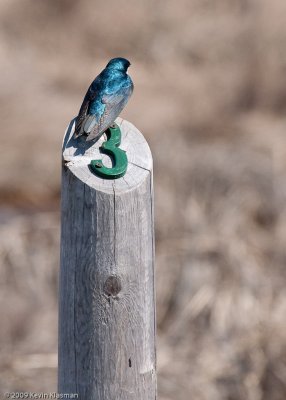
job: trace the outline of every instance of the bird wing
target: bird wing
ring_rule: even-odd
[[[97,94],[96,85],[97,82],[94,81],[90,86],[85,96],[82,104],[77,117],[76,120],[74,137],[76,138],[80,136],[84,133],[84,127],[86,119],[88,116],[88,112],[90,105],[91,101],[95,98]]]
[[[76,119],[75,130],[74,137],[76,138],[81,135],[83,134],[82,128],[83,126],[83,122],[85,121],[87,114],[90,102],[91,101],[87,99],[86,96],[82,104],[78,115]]]
[[[102,98],[102,102],[105,106],[104,111],[99,120],[98,124],[96,124],[88,136],[86,140],[89,141],[98,138],[106,129],[110,127],[123,109],[127,102],[133,91],[133,85],[131,81],[131,85],[124,87],[120,88],[118,91],[113,94],[105,94]]]

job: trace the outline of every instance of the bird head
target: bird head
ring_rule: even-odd
[[[120,70],[122,70],[126,72],[128,68],[131,64],[130,63],[127,59],[119,57],[118,58],[114,58],[109,61],[106,67],[107,68],[115,69]]]

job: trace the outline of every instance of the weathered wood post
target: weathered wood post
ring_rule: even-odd
[[[106,180],[98,177],[89,169],[90,160],[101,158],[106,166],[110,161],[109,157],[100,155],[99,148],[104,140],[103,136],[97,143],[87,142],[83,139],[73,140],[74,120],[70,124],[64,139],[63,150],[61,259],[59,294],[59,362],[58,389],[59,393],[78,393],[78,398],[84,400],[155,400],[156,396],[154,260],[152,162],[152,154],[142,134],[129,122],[118,119],[117,124],[121,127],[122,137],[121,148],[126,151],[129,163],[126,176],[115,180]]]

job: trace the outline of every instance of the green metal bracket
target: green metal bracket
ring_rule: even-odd
[[[108,128],[106,132],[108,139],[104,142],[100,148],[100,151],[105,154],[109,155],[112,159],[114,165],[110,168],[104,166],[101,160],[92,160],[90,166],[92,171],[97,175],[103,178],[108,179],[116,179],[124,176],[127,170],[128,162],[127,157],[125,151],[118,147],[121,143],[121,131],[118,125],[114,124],[112,127]]]

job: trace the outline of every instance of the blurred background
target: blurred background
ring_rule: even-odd
[[[135,82],[135,91],[122,116],[137,126],[144,134],[153,152],[155,183],[158,353],[158,396],[160,400],[286,400],[286,251],[286,2],[282,0],[161,0],[154,1],[92,0],[0,0],[0,118],[1,122],[0,193],[0,391],[55,391],[57,367],[57,285],[59,262],[59,246],[61,143],[66,126],[77,113],[86,90],[93,78],[103,69],[110,58],[121,56],[130,59],[132,65],[129,72]]]

